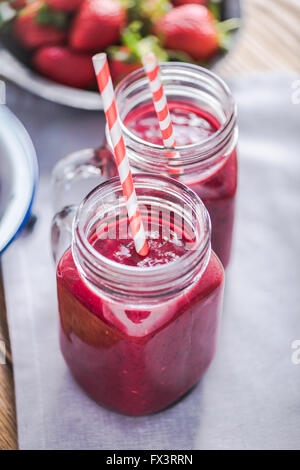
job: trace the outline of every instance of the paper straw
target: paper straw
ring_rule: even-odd
[[[164,145],[167,148],[174,148],[176,145],[175,135],[171,119],[167,101],[164,91],[160,75],[160,70],[157,57],[154,53],[151,52],[143,56],[142,61],[149,83],[150,89],[151,89],[154,107],[156,112],[160,128]],[[171,156],[175,156],[176,154],[172,152]]]
[[[139,209],[131,171],[124,141],[120,125],[118,112],[109,68],[106,53],[98,53],[93,58],[93,62],[99,88],[102,98],[103,105],[109,130],[119,174],[124,196],[125,196],[130,226],[137,253],[142,256],[148,255],[148,246],[141,216]]]

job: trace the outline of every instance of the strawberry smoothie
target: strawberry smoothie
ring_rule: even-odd
[[[224,268],[228,265],[231,251],[234,216],[235,197],[237,186],[237,156],[235,148],[214,172],[206,176],[194,174],[193,181],[187,182],[188,186],[198,194],[208,209],[212,223],[212,248],[222,261]],[[176,139],[177,146],[186,146],[199,143],[213,136],[220,127],[220,122],[209,113],[189,104],[182,102],[169,101],[169,107]],[[158,145],[163,145],[157,118],[152,103],[141,106],[127,115],[124,123],[129,130],[142,140]]]
[[[173,124],[177,148],[170,158],[170,149],[164,148],[148,82],[143,69],[131,73],[116,87],[116,97],[128,154],[133,171],[169,176],[185,184],[196,192],[204,203],[210,214],[212,225],[212,248],[226,268],[230,259],[234,218],[234,210],[237,185],[237,155],[236,148],[238,135],[236,106],[231,92],[226,83],[215,74],[199,66],[181,62],[160,63],[160,73]],[[108,147],[110,148],[109,136],[107,137]]]
[[[60,319],[60,341],[62,353],[75,379],[90,396],[102,405],[118,412],[134,416],[149,414],[161,410],[181,397],[199,381],[214,356],[220,311],[222,304],[224,273],[221,263],[210,249],[209,236],[209,224],[204,205],[202,211],[203,219],[193,224],[198,232],[194,240],[180,224],[175,226],[174,220],[168,237],[164,236],[165,216],[148,215],[148,222],[152,222],[152,217],[156,219],[156,230],[147,233],[149,253],[145,259],[136,254],[132,237],[120,238],[119,224],[115,240],[103,235],[108,233],[108,227],[91,229],[84,241],[79,226],[86,227],[94,223],[94,207],[90,202],[87,213],[93,215],[93,219],[84,219],[82,213],[77,215],[73,231],[73,244],[60,259],[57,269],[57,282]],[[175,208],[174,186],[179,188],[185,200],[190,197],[199,205],[199,199],[184,186],[169,179],[145,176],[152,179],[159,178],[166,186],[163,191]],[[155,188],[149,185],[147,198],[153,202],[156,198]],[[195,244],[198,236],[202,237],[201,246]],[[98,189],[91,195],[96,199]]]
[[[107,300],[96,295],[85,285],[78,273],[70,249],[60,260],[57,271],[58,295],[61,325],[60,339],[62,352],[69,367],[75,378],[92,397],[101,404],[122,413],[133,415],[142,415],[152,413],[165,407],[187,392],[202,376],[214,356],[219,310],[222,295],[223,269],[213,253],[204,274],[189,292],[158,308],[124,309],[118,316],[124,320],[117,321],[112,316],[112,311],[116,315],[118,311]],[[173,243],[166,243],[160,239],[150,244],[149,259],[137,260],[138,256],[134,252],[133,242],[110,241],[108,250],[105,243],[96,243],[95,248],[109,255],[112,259],[138,266],[139,262],[146,266],[172,262],[184,253],[184,246],[179,247]],[[144,324],[143,334],[138,336],[133,326]]]

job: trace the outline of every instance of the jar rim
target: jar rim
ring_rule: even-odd
[[[74,225],[73,232],[78,228],[79,232],[78,232],[86,248],[93,254],[95,258],[102,262],[104,262],[113,267],[120,266],[124,267],[124,270],[128,270],[134,273],[140,274],[141,271],[152,274],[157,273],[164,272],[170,265],[172,262],[172,266],[186,258],[186,254],[170,263],[142,268],[144,267],[133,266],[119,263],[103,255],[95,249],[88,240],[86,236],[83,232],[83,227],[79,227],[76,221],[80,216],[86,203],[101,190],[116,183],[115,189],[118,190],[122,189],[120,182],[119,177],[117,176],[100,184],[89,193],[78,207]],[[210,235],[210,220],[206,208],[198,195],[192,190],[182,183],[178,181],[168,177],[156,175],[152,175],[139,173],[138,175],[133,175],[134,179],[141,177],[151,177],[151,179],[165,180],[186,191],[192,198],[195,198],[195,203],[200,204],[202,208],[204,208],[207,215],[207,227],[204,229],[207,235],[203,241],[202,246],[199,247],[199,251],[207,245],[207,239]],[[195,249],[190,251],[196,251]]]
[[[208,146],[211,144],[235,124],[237,111],[236,105],[231,91],[229,87],[223,79],[211,71],[205,68],[195,64],[180,62],[162,62],[160,66],[162,81],[167,69],[171,68],[175,69],[179,67],[184,68],[185,72],[191,72],[200,74],[216,82],[224,92],[229,104],[230,109],[225,121],[219,127],[216,132],[202,140],[200,144],[196,143],[174,147],[179,153],[185,151],[195,151],[199,146],[204,147]],[[128,128],[120,118],[121,127],[124,134],[132,141],[139,145],[143,145],[155,151],[170,151],[172,148],[167,148],[162,145],[153,143],[142,139],[128,129]],[[117,102],[118,102],[118,96],[127,86],[130,81],[134,82],[142,78],[146,78],[146,76],[143,68],[133,71],[120,81],[115,90]]]
[[[203,203],[197,194],[182,183],[171,178],[163,176],[142,173],[133,175],[134,180],[137,191],[143,189],[142,186],[147,180],[153,185],[158,183],[157,190],[170,194],[170,184],[173,188],[173,193],[176,194],[181,191],[186,199],[197,208],[198,224],[201,216],[202,229],[201,238],[198,234],[197,244],[194,249],[188,250],[179,258],[167,263],[149,267],[133,266],[119,263],[105,256],[97,251],[89,241],[83,222],[85,209],[88,204],[94,202],[99,197],[104,198],[122,189],[118,176],[102,183],[87,195],[77,210],[73,225],[73,235],[72,250],[75,262],[80,273],[85,278],[87,277],[83,271],[86,267],[98,275],[101,271],[101,276],[106,279],[110,274],[115,275],[120,283],[129,283],[134,279],[135,284],[141,285],[150,279],[154,282],[162,283],[165,279],[168,272],[167,281],[170,269],[178,276],[178,272],[187,273],[202,263],[206,268],[210,252],[210,235],[211,231],[210,220],[208,213]],[[84,260],[84,268],[83,270],[79,258]],[[120,204],[116,198],[116,205]],[[180,271],[178,268],[180,264]]]

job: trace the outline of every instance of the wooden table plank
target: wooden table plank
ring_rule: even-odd
[[[292,70],[300,74],[300,30],[299,26],[300,20],[300,0],[243,0],[243,25],[236,43],[229,57],[217,67],[216,71],[225,77],[235,75],[242,76],[252,72],[274,70]]]
[[[6,352],[6,364],[0,364],[0,450],[4,450],[8,449],[13,450],[17,449],[17,430],[16,419],[14,391],[13,371],[8,329],[6,320],[5,297],[2,282],[0,282],[0,341],[4,341]]]
[[[293,70],[300,75],[300,30],[299,26],[300,20],[300,0],[243,0],[243,26],[235,46],[230,55],[219,64],[216,71],[225,77],[234,76],[242,76],[257,71],[280,70]],[[12,365],[12,361],[9,343],[9,337],[6,320],[5,303],[3,288],[0,281],[0,340],[5,341],[7,361],[5,365],[0,365],[0,449],[17,449],[17,434]]]

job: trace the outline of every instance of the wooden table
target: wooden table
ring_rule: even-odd
[[[6,353],[6,364],[2,365],[0,364],[0,449],[17,449],[17,431],[15,407],[13,372],[12,358],[10,349],[9,336],[6,319],[5,300],[2,282],[0,282],[0,340],[4,340]]]
[[[243,27],[235,46],[229,57],[218,66],[218,72],[225,77],[248,74],[256,71],[279,70],[292,70],[300,74],[300,0],[243,0]],[[6,365],[0,365],[0,449],[17,449],[17,433],[13,377],[13,365],[9,343],[9,335],[7,327],[5,308],[5,298],[2,286],[0,282],[0,346],[3,339],[6,346]]]

